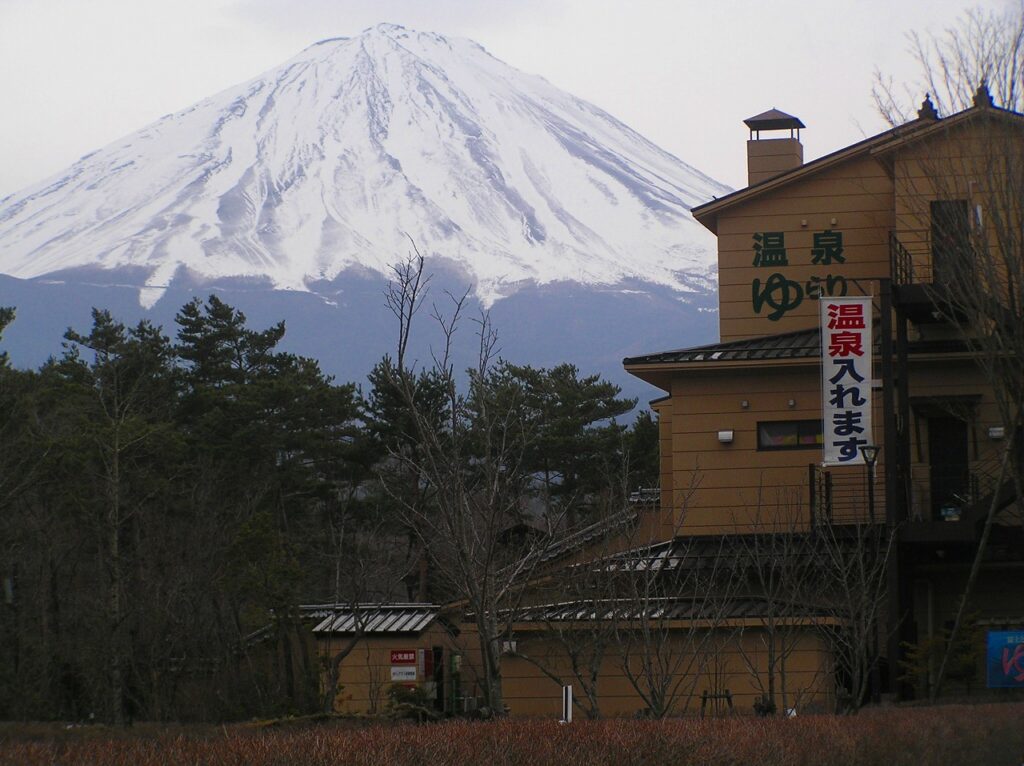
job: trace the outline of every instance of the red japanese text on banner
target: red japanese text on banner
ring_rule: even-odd
[[[823,465],[841,465],[864,464],[861,448],[874,443],[872,435],[872,299],[867,296],[820,299],[822,352]]]

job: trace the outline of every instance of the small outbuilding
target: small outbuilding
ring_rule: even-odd
[[[452,643],[456,632],[441,618],[442,610],[439,605],[415,603],[390,603],[386,604],[329,604],[310,608],[310,615],[314,620],[313,632],[322,668],[325,689],[334,689],[333,712],[375,714],[383,711],[388,701],[388,690],[395,684],[421,689],[429,703],[440,713],[453,711],[461,704],[461,656]]]

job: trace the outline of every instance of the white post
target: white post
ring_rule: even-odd
[[[572,688],[571,684],[563,687],[562,692],[562,718],[561,723],[572,723],[573,701]]]

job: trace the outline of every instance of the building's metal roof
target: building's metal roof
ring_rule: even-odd
[[[439,615],[441,606],[433,604],[405,603],[397,604],[324,605],[312,608],[311,615],[320,618],[313,629],[313,633],[357,633],[360,625],[364,634],[382,634],[419,633],[430,625]]]
[[[755,619],[774,612],[774,617],[803,618],[824,616],[825,611],[811,604],[800,603],[770,604],[763,598],[751,597],[708,598],[704,597],[669,597],[641,600],[627,598],[574,601],[536,605],[524,608],[515,618],[518,623],[532,623],[574,622],[604,620],[704,620]]]
[[[684,568],[689,570],[713,568],[724,562],[727,554],[724,537],[707,535],[700,537],[680,537],[656,544],[638,546],[609,556],[601,560],[582,563],[578,566],[598,567],[607,571],[631,572],[660,571],[671,571]]]
[[[710,535],[688,536],[680,535],[671,540],[649,545],[640,545],[608,556],[577,563],[574,567],[587,568],[596,571],[632,573],[653,572],[680,572],[685,573],[700,572],[712,574],[716,571],[737,570],[752,566],[756,557],[752,535]],[[813,556],[813,552],[802,543],[806,541],[801,537],[801,544],[781,545],[787,549],[784,554],[780,552],[775,555],[794,559],[807,560]],[[776,539],[781,539],[782,530],[763,529],[757,537],[762,546],[771,547]]]
[[[821,354],[819,328],[814,328],[775,335],[740,340],[656,353],[643,356],[625,358],[622,363],[627,366],[646,364],[695,362],[738,361],[813,358]]]
[[[619,511],[611,514],[607,517],[572,533],[544,548],[540,552],[539,562],[548,562],[559,558],[566,554],[582,549],[595,540],[606,538],[637,523],[639,510],[635,507],[627,507]]]
[[[701,363],[790,359],[814,359],[821,355],[819,328],[813,328],[793,332],[655,353],[643,356],[624,358],[624,366],[654,364]],[[908,343],[908,352],[911,356],[959,353],[967,353],[972,350],[969,344],[958,338],[932,340],[916,340]],[[874,353],[880,353],[880,323],[876,322],[873,334]]]
[[[501,574],[505,576],[528,579],[536,574],[538,568],[551,564],[585,548],[595,541],[609,538],[637,523],[640,510],[637,506],[630,505],[583,528],[557,539],[549,539],[538,548],[528,553],[524,559],[506,568]]]

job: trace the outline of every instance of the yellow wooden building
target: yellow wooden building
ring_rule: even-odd
[[[915,120],[804,164],[799,119],[774,109],[747,120],[749,186],[692,210],[695,218],[718,237],[720,343],[626,358],[625,369],[666,392],[652,404],[659,418],[661,453],[660,503],[634,506],[549,550],[511,623],[502,664],[504,699],[512,715],[559,715],[562,685],[573,684],[579,710],[617,715],[748,712],[763,708],[829,711],[882,692],[904,697],[927,692],[938,669],[922,647],[940,647],[983,536],[987,540],[969,610],[972,641],[989,629],[1024,629],[1024,544],[1011,471],[1001,470],[1008,447],[1019,443],[1020,412],[1006,407],[1006,386],[993,385],[982,347],[972,342],[1022,310],[1012,304],[1013,259],[1021,260],[1020,241],[1003,235],[1021,231],[1023,188],[1012,193],[1024,169],[1024,116],[995,107],[983,86],[969,109],[941,118],[926,98]],[[479,693],[476,631],[455,606],[439,610],[407,634],[366,635],[366,662],[343,671],[340,710],[373,710],[371,689],[394,674],[427,685],[440,710],[462,713]],[[844,315],[840,305],[864,309],[869,376],[854,391],[823,379],[823,318]],[[323,657],[344,637],[342,609],[316,628]],[[997,310],[973,314],[958,296],[983,283]],[[960,669],[946,689],[956,692],[984,682],[984,668]],[[828,581],[827,568],[870,569],[843,589]],[[994,252],[1009,259],[993,271],[969,264]],[[395,651],[416,652],[417,676],[395,661]],[[911,646],[919,650],[914,668],[902,665]],[[868,688],[852,681],[870,675]],[[862,602],[832,609],[835,601]]]
[[[968,611],[980,627],[1016,629],[1024,625],[1024,601],[1008,596],[1024,584],[1021,521],[1011,476],[1019,461],[1001,473],[1003,454],[1019,458],[1020,410],[1011,383],[993,387],[987,339],[1020,326],[1021,180],[1024,175],[1024,116],[996,107],[982,85],[969,109],[941,118],[926,98],[915,120],[808,163],[802,162],[801,120],[774,109],[747,120],[749,186],[694,209],[694,217],[718,237],[721,343],[625,359],[625,368],[668,394],[653,404],[661,420],[662,507],[676,509],[683,534],[744,534],[778,525],[874,522],[894,532],[893,550],[886,573],[885,616],[879,627],[886,688],[904,696],[927,689],[938,668],[926,664],[917,677],[899,681],[906,644],[941,643],[943,631],[951,625],[991,507],[995,511],[977,584]],[[852,296],[869,296],[874,320],[871,428],[858,437],[877,464],[822,465],[822,450],[831,437],[823,416],[821,303]],[[1008,349],[999,365],[1020,352]]]

